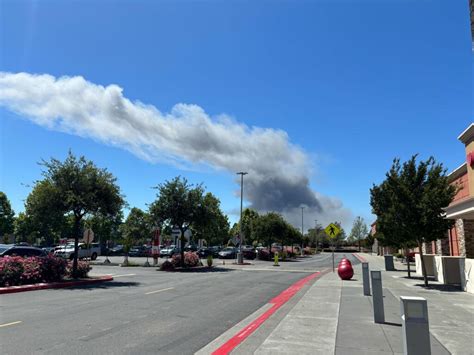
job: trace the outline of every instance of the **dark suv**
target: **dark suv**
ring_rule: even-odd
[[[9,256],[18,256],[25,257],[40,256],[42,257],[47,256],[47,252],[39,248],[28,246],[23,246],[1,245],[0,248],[0,257]]]

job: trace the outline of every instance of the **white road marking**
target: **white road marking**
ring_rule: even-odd
[[[165,291],[174,289],[174,287],[169,287],[171,288],[167,288],[158,290],[145,293],[145,295],[153,294]]]
[[[137,274],[123,274],[121,275],[110,275],[114,278],[121,277],[131,276],[135,276]]]
[[[0,325],[0,328],[9,326],[14,325],[21,323],[23,322],[21,321],[18,321],[14,322],[3,324]]]

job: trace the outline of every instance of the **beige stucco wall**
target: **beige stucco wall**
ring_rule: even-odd
[[[474,196],[474,169],[470,166],[469,165],[467,166],[469,185],[469,194],[471,197]],[[471,142],[467,144],[465,149],[466,155],[472,152],[474,152],[474,141],[471,141]]]

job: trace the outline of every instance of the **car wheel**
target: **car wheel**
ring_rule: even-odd
[[[97,253],[94,252],[91,256],[91,260],[96,260],[97,258]]]

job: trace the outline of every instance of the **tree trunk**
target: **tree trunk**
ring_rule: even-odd
[[[358,245],[359,253],[361,252],[361,241],[359,237],[358,241]]]
[[[73,267],[72,276],[75,280],[77,278],[78,258],[78,243],[80,235],[80,223],[81,217],[75,216],[74,217],[74,250]]]
[[[184,268],[184,248],[185,244],[184,229],[180,227],[181,233],[180,239],[181,241],[180,256],[181,254],[180,266]]]
[[[426,270],[423,258],[422,243],[418,243],[419,250],[421,263],[423,277],[424,279],[424,283],[425,287],[428,287],[428,281],[427,277]]]
[[[405,248],[405,256],[407,263],[408,278],[411,278],[411,270],[410,266],[409,249],[407,248]]]

